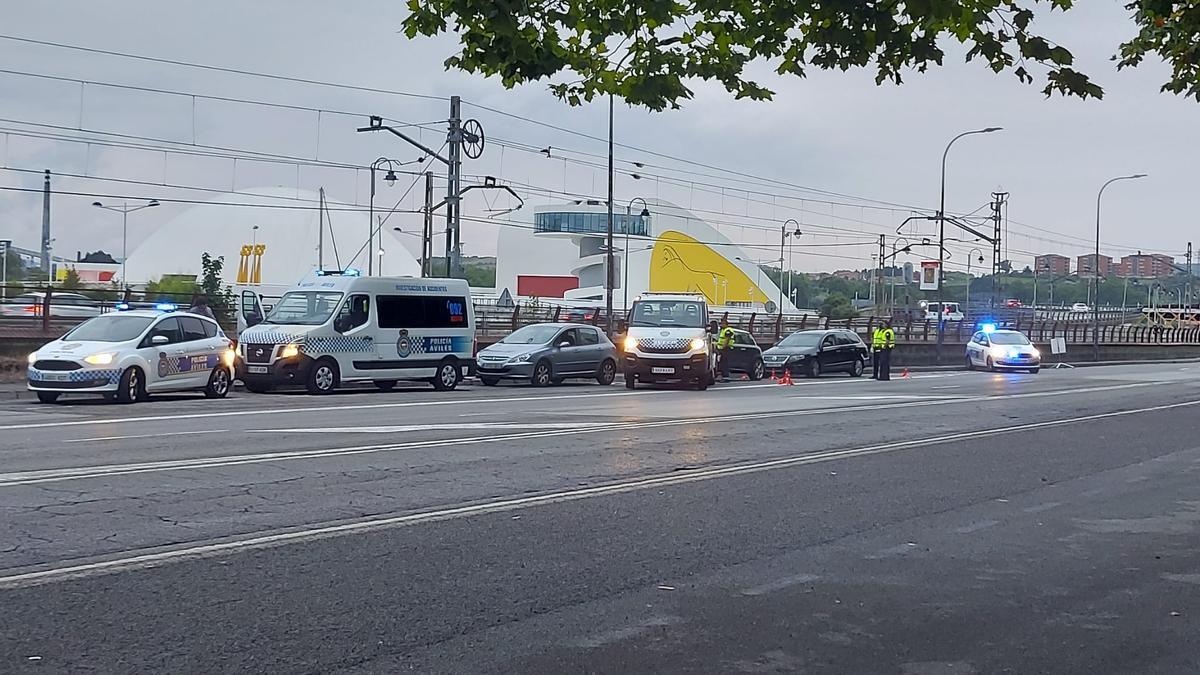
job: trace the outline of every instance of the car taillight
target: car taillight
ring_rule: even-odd
[[[35,314],[35,315],[39,313],[41,308],[38,304],[24,307],[24,311],[31,314]]]

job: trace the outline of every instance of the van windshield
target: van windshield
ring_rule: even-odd
[[[703,303],[692,301],[664,300],[643,300],[635,303],[632,311],[631,326],[640,327],[670,327],[703,328],[705,324],[705,309]]]
[[[262,323],[266,324],[321,325],[327,321],[340,303],[343,294],[339,292],[321,291],[289,291],[275,305]]]

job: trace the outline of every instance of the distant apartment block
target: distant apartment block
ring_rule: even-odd
[[[1097,257],[1093,254],[1077,256],[1076,273],[1081,276],[1094,276],[1098,273],[1102,277],[1110,276],[1113,272],[1113,259],[1109,256],[1101,254],[1098,259],[1098,264],[1096,263]]]
[[[1117,268],[1117,274],[1122,277],[1141,278],[1160,278],[1170,276],[1176,271],[1174,267],[1175,261],[1173,257],[1165,254],[1143,254],[1139,253],[1123,257]]]
[[[1040,275],[1046,275],[1064,276],[1070,274],[1070,259],[1065,256],[1053,254],[1047,254],[1035,257],[1034,271]]]

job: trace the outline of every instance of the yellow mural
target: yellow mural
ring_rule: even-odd
[[[248,284],[257,285],[261,283],[261,271],[262,257],[265,252],[266,244],[241,245],[239,267],[236,280],[238,284]]]
[[[711,304],[721,305],[732,302],[761,304],[771,300],[754,281],[735,264],[705,244],[681,232],[668,230],[659,235],[653,248],[649,272],[649,291],[654,292],[685,292],[702,293]]]

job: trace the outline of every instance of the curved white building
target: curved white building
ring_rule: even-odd
[[[241,248],[254,243],[265,245],[261,268],[261,283],[265,286],[289,287],[319,268],[321,231],[317,209],[200,204],[191,207],[155,230],[131,252],[126,267],[130,283],[139,285],[166,275],[200,275],[203,252],[224,257],[223,280],[232,286],[237,280]],[[366,256],[371,254],[364,246],[368,232],[368,213],[337,209],[345,205],[327,200],[333,211],[324,226],[323,262],[326,269],[353,267],[367,271]],[[375,238],[376,274],[391,276],[420,276],[420,265],[387,225]],[[295,190],[262,187],[256,193],[295,197]],[[318,194],[301,192],[300,196],[317,204]],[[224,195],[213,199],[220,202],[229,199]]]
[[[782,299],[784,312],[796,312],[791,302],[781,296],[780,290],[759,268],[752,255],[735,244],[714,227],[684,209],[667,202],[648,202],[648,217],[621,208],[614,215],[614,306],[621,307],[644,291],[703,293],[712,305],[757,309],[773,313]],[[578,201],[556,206],[534,208],[534,232],[513,227],[501,231],[497,248],[497,289],[509,289],[512,294],[604,302],[605,289],[607,207],[602,201]]]

